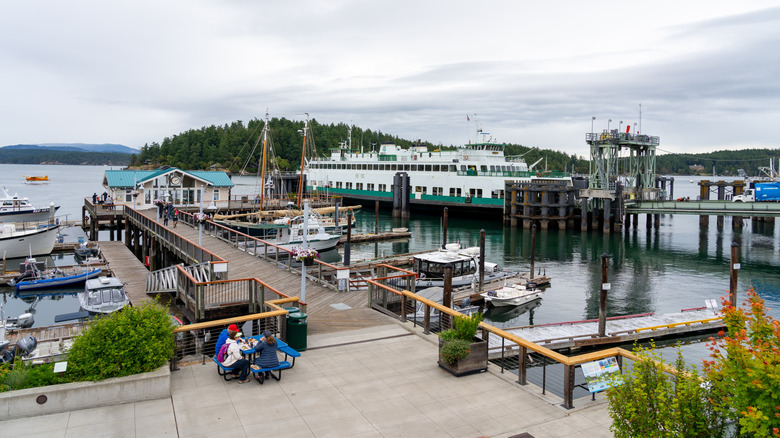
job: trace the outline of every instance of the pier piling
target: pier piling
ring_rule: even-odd
[[[608,261],[609,257],[605,252],[601,257],[601,284],[599,302],[599,310],[598,333],[599,337],[604,337],[605,335],[607,307],[607,291],[609,287],[608,282]]]
[[[446,248],[447,241],[448,221],[448,208],[444,206],[443,215],[443,234],[442,249]]]
[[[730,276],[730,300],[732,308],[737,306],[737,295],[738,273],[740,267],[739,260],[739,247],[740,249],[739,243],[733,242],[731,246],[731,260],[730,267],[731,265]]]

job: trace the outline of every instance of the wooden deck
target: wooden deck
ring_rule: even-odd
[[[309,334],[319,334],[384,325],[390,322],[390,318],[367,307],[367,291],[337,292],[307,280],[305,302],[307,303],[308,325]],[[291,296],[301,296],[301,279],[300,274],[293,273],[257,258],[203,232],[202,238],[202,247],[229,261],[228,274],[230,279],[257,278],[276,288],[281,292]],[[141,274],[138,278],[143,293],[147,270],[122,243],[112,242],[117,246],[121,246],[130,258],[136,262],[129,261],[125,264],[124,257],[119,261],[120,265],[135,265],[132,273],[122,274],[117,270],[117,276],[126,281],[124,275],[129,279]],[[168,229],[193,242],[198,243],[198,230],[182,222],[174,229],[170,221]],[[157,210],[147,210],[142,213],[154,219]],[[105,245],[110,247],[109,242],[101,242],[101,249]],[[108,261],[113,269],[114,264]]]
[[[134,255],[121,241],[101,241],[100,245],[103,256],[113,273],[113,276],[118,277],[125,285],[125,290],[132,304],[136,305],[149,298],[145,291],[146,276],[148,272],[147,268]]]

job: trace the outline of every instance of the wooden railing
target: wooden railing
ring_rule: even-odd
[[[482,332],[482,338],[487,342],[490,335],[494,335],[502,338],[502,359],[505,344],[513,345],[518,351],[518,384],[527,385],[526,371],[528,366],[527,359],[528,353],[532,351],[564,367],[563,384],[563,406],[568,409],[573,408],[573,392],[575,385],[575,369],[579,364],[616,356],[620,364],[624,358],[636,361],[638,357],[629,351],[619,348],[612,348],[570,357],[544,347],[482,321],[479,326]],[[422,303],[425,309],[424,313],[423,328],[424,333],[429,333],[431,328],[430,317],[432,311],[439,312],[441,316],[447,315],[451,318],[441,318],[442,320],[451,319],[463,315],[459,312],[441,304],[420,296],[409,290],[402,290],[387,284],[387,280],[394,278],[403,278],[411,280],[413,273],[387,265],[382,265],[383,270],[398,271],[392,275],[385,274],[375,279],[368,280],[369,288],[370,305],[374,308],[396,317],[405,322],[408,311],[415,308],[415,303]]]

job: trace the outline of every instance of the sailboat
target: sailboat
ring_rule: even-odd
[[[260,193],[258,201],[258,210],[254,212],[230,215],[214,215],[214,222],[246,234],[263,239],[273,239],[276,244],[285,244],[289,241],[295,242],[302,231],[293,229],[298,222],[302,222],[300,205],[302,184],[299,185],[298,200],[298,209],[293,202],[287,203],[286,208],[281,206],[279,201],[286,196],[280,188],[279,193],[274,193],[275,186],[274,179],[280,177],[279,171],[275,166],[275,159],[270,132],[269,115],[266,111],[265,123],[258,143],[262,138],[262,147],[261,164],[258,177]],[[347,227],[347,215],[337,221],[328,221],[322,216],[329,213],[323,210],[310,216],[309,223],[309,242],[321,240],[330,242],[335,237],[337,243],[342,227]],[[308,113],[304,128],[303,154],[305,158],[307,141],[310,131]],[[268,203],[274,201],[277,208],[272,210],[266,210]],[[313,245],[317,250],[331,248],[336,245],[328,243],[325,248],[319,248]],[[322,226],[327,226],[321,233],[312,231],[317,230]],[[269,164],[273,165],[269,172]],[[354,217],[351,222],[354,226]]]

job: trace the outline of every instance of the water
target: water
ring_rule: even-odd
[[[645,230],[645,218],[642,214],[637,229],[605,235],[599,231],[557,230],[537,232],[536,266],[553,279],[539,306],[521,314],[496,315],[493,323],[502,327],[597,318],[600,286],[600,266],[602,253],[609,256],[609,281],[612,285],[608,300],[608,314],[612,316],[649,312],[667,313],[704,305],[704,299],[716,299],[728,295],[730,250],[733,241],[741,245],[741,267],[738,286],[741,302],[748,288],[753,287],[766,302],[773,317],[780,318],[780,235],[775,224],[753,226],[748,219],[741,230],[732,230],[729,217],[721,230],[716,227],[716,218],[711,216],[709,228],[699,229],[698,216],[662,215],[658,229]],[[0,165],[0,184],[42,206],[54,201],[62,205],[58,216],[78,221],[84,197],[103,192],[102,183],[106,166],[58,166]],[[449,242],[460,241],[463,246],[479,246],[479,230],[485,228],[487,260],[500,264],[507,269],[527,272],[529,268],[531,231],[504,225],[499,218],[463,218],[450,215],[448,237]],[[388,210],[380,211],[380,232],[399,226],[407,226],[413,234],[408,241],[352,244],[352,262],[386,255],[433,249],[441,245],[441,216],[413,212],[411,220],[403,223],[393,220]],[[78,311],[78,303],[72,310],[72,295],[56,299],[45,297],[36,305],[36,324],[43,325],[56,314]],[[730,180],[724,177],[675,177],[674,196],[695,199],[699,193],[698,180]],[[255,176],[234,177],[233,195],[254,195],[257,189]],[[372,203],[357,215],[356,232],[374,232],[374,207]],[[15,298],[5,288],[3,296],[6,314],[15,315],[31,304]],[[47,175],[52,181],[44,185],[25,185],[22,175]],[[701,343],[694,342],[686,350],[686,355],[705,357],[706,351]],[[343,253],[343,245],[338,251],[329,261],[336,261]],[[54,263],[70,264],[70,260],[58,259]]]

